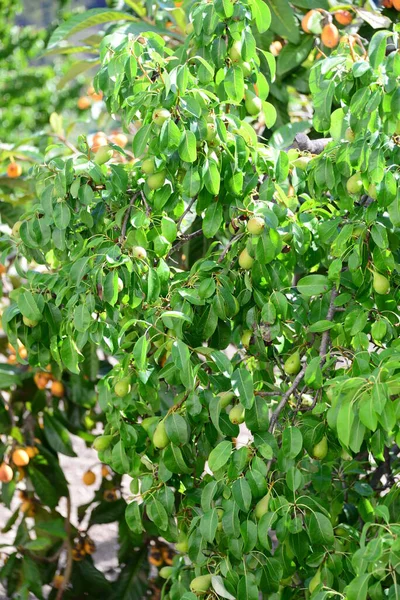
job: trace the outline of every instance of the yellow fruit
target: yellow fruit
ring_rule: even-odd
[[[153,120],[154,123],[161,127],[165,121],[171,117],[171,113],[167,109],[161,108],[157,108],[159,109],[155,109],[152,116]]]
[[[64,581],[64,576],[60,574],[56,574],[53,579],[53,587],[56,589],[60,589],[61,586]]]
[[[39,451],[36,447],[30,446],[29,446],[25,448],[26,452],[31,460],[33,458],[39,453]]]
[[[120,133],[117,132],[110,135],[110,141],[115,144],[123,148],[128,144],[128,138],[125,134],[120,132]]]
[[[253,266],[254,260],[250,255],[247,250],[247,248],[244,248],[242,252],[240,253],[238,261],[240,267],[247,270],[252,268],[251,267]]]
[[[23,467],[24,466],[28,465],[30,460],[29,456],[25,449],[19,448],[21,449],[16,449],[12,454],[12,462],[17,466]]]
[[[130,381],[129,378],[123,378],[116,383],[114,387],[114,391],[118,397],[123,397],[130,393],[131,389]]]
[[[191,591],[196,593],[199,594],[205,594],[209,590],[211,583],[211,576],[212,575],[208,574],[206,575],[198,576],[191,581],[190,586]]]
[[[89,470],[85,472],[82,478],[83,483],[87,486],[93,485],[95,483],[96,479],[95,473],[93,471]]]
[[[255,235],[260,235],[264,229],[265,227],[265,222],[263,218],[259,217],[253,217],[248,221],[247,225],[247,229],[250,234]]]
[[[353,16],[351,12],[347,10],[338,10],[334,15],[336,21],[340,24],[344,26],[346,26],[350,24],[353,20]]]
[[[13,471],[10,466],[4,463],[3,462],[0,466],[0,481],[3,483],[9,483],[13,478]]]
[[[323,436],[323,437],[320,442],[319,442],[313,447],[312,454],[315,459],[317,459],[321,460],[325,458],[328,452],[328,447],[327,440],[326,436]]]
[[[270,499],[270,492],[268,492],[256,505],[255,510],[254,512],[257,519],[261,519],[262,516],[268,512],[269,503]]]
[[[89,108],[91,104],[91,102],[90,98],[86,96],[83,96],[78,99],[77,105],[80,110],[85,110]]]
[[[170,442],[166,432],[164,421],[160,421],[154,432],[153,439],[153,443],[156,448],[161,449],[165,448]]]
[[[64,385],[59,381],[53,381],[52,385],[51,386],[51,394],[56,397],[60,398],[64,398],[65,392]]]
[[[234,424],[241,424],[244,422],[245,418],[245,409],[239,404],[238,404],[231,409],[229,413],[229,420]]]
[[[300,355],[298,351],[294,353],[285,361],[284,366],[284,370],[287,375],[296,375],[300,371],[301,365],[300,359]]]
[[[309,22],[311,18],[318,14],[318,11],[314,10],[309,10],[304,16],[302,19],[301,24],[302,29],[305,33],[310,34],[311,32],[309,28],[308,29]]]
[[[12,162],[8,165],[7,170],[7,176],[10,178],[15,178],[19,177],[22,173],[22,168],[19,164],[15,162]]]
[[[334,48],[338,45],[340,38],[339,32],[336,26],[332,24],[328,24],[323,27],[321,35],[321,40],[324,45],[328,48]]]
[[[45,389],[48,383],[52,378],[52,377],[50,373],[42,372],[36,372],[34,376],[34,381],[37,387],[41,390]]]
[[[384,295],[388,293],[390,288],[390,284],[388,279],[383,275],[375,271],[373,275],[373,287],[376,293],[380,295]]]

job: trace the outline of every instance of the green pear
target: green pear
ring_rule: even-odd
[[[376,293],[380,295],[384,295],[388,293],[390,288],[390,284],[388,279],[383,275],[375,271],[373,275],[373,287]]]
[[[362,191],[363,185],[363,184],[360,173],[356,173],[353,175],[348,179],[346,184],[346,188],[349,194],[357,194]]]
[[[123,397],[130,393],[131,389],[130,379],[128,378],[123,378],[116,383],[114,387],[114,391],[117,396],[122,397]]]
[[[229,415],[229,420],[234,424],[240,424],[244,422],[245,418],[245,411],[244,407],[239,404],[237,405],[236,405],[230,410]]]
[[[147,254],[146,250],[142,247],[138,246],[136,246],[132,248],[132,257],[136,259],[145,260],[143,259],[147,258]]]
[[[265,222],[263,218],[257,216],[255,217],[250,218],[247,224],[247,230],[250,234],[255,235],[260,235],[264,229],[265,227]]]
[[[199,594],[206,594],[209,589],[211,585],[211,580],[212,576],[209,574],[206,575],[198,576],[191,581],[190,586],[191,591],[196,593]]]
[[[156,428],[153,437],[153,443],[156,448],[161,449],[165,448],[170,442],[166,432],[164,421],[160,421],[160,422]]]
[[[249,115],[254,116],[258,115],[262,109],[262,100],[255,93],[248,90],[245,94],[245,107]]]
[[[315,459],[317,459],[321,460],[325,458],[328,452],[328,445],[326,436],[322,436],[324,437],[313,447],[312,454]]]
[[[240,267],[247,270],[251,268],[254,262],[254,260],[250,255],[246,248],[245,247],[241,253],[240,253],[238,261]]]
[[[241,66],[242,72],[244,77],[249,77],[252,73],[252,68],[250,63],[245,61],[245,62],[240,63],[240,68]]]
[[[153,122],[157,125],[161,127],[165,121],[171,117],[171,113],[167,109],[163,108],[158,108],[153,111],[152,119],[153,117]]]
[[[294,353],[285,361],[284,366],[284,370],[287,375],[295,375],[299,373],[301,367],[300,356],[299,352],[297,351]]]
[[[167,579],[170,578],[174,570],[175,569],[171,566],[165,566],[160,569],[159,574],[163,579]]]
[[[140,424],[144,430],[148,433],[152,425],[153,425],[159,421],[159,417],[148,417],[144,419],[143,419],[141,423]]]
[[[12,228],[11,235],[14,237],[19,237],[19,232],[23,222],[21,221],[16,221]]]
[[[144,174],[149,175],[153,174],[155,170],[155,161],[154,157],[149,157],[145,159],[144,159],[142,163],[141,169]]]
[[[167,171],[163,170],[156,173],[149,175],[146,181],[146,182],[148,186],[151,190],[156,190],[160,188],[164,185],[166,177],[166,172]]]
[[[244,347],[247,348],[249,347],[251,338],[253,334],[253,331],[251,330],[244,330],[241,336],[241,342]]]
[[[175,545],[176,550],[180,553],[185,554],[188,550],[189,546],[188,545],[188,541],[186,537],[181,537],[177,543]]]
[[[113,154],[113,150],[108,146],[100,146],[98,150],[97,150],[95,154],[94,161],[97,165],[101,165],[106,163],[107,162],[112,158]]]
[[[96,438],[93,443],[93,448],[97,451],[101,451],[107,449],[110,445],[112,441],[113,437],[112,435],[101,435]]]
[[[241,62],[242,58],[241,51],[242,53],[242,45],[240,41],[234,41],[228,53],[231,60],[236,63]]]
[[[313,592],[321,582],[321,574],[319,568],[309,583],[309,591],[312,595]]]
[[[269,492],[256,504],[254,512],[257,519],[261,519],[262,516],[268,512],[270,497],[270,492]]]
[[[344,136],[346,141],[353,142],[355,138],[355,135],[353,130],[349,127],[348,127],[345,132],[345,136]]]
[[[375,200],[377,199],[377,188],[375,183],[371,183],[368,188],[367,192],[369,197]]]
[[[211,123],[207,123],[207,130],[206,137],[206,141],[209,142],[213,141],[216,137],[217,132],[215,124]]]
[[[235,397],[235,394],[231,391],[223,391],[225,392],[221,392],[217,395],[220,399],[219,404],[221,408],[226,408],[232,401]]]
[[[120,293],[122,292],[124,288],[124,284],[121,278],[118,277],[117,282],[117,287],[118,293]]]

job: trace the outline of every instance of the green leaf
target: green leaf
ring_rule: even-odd
[[[212,543],[214,540],[217,529],[218,523],[218,516],[216,508],[212,508],[203,515],[200,520],[200,532],[202,536],[207,542]]]
[[[91,322],[91,316],[88,309],[87,309],[86,305],[82,304],[76,307],[74,313],[74,325],[77,330],[82,333],[86,332]]]
[[[239,65],[233,65],[227,70],[226,75],[224,79],[224,87],[229,101],[231,102],[240,103],[243,98],[245,89],[244,86],[244,82],[243,71]]]
[[[165,531],[168,527],[168,516],[166,511],[164,507],[157,499],[153,499],[148,503],[146,503],[146,511],[148,516],[150,520],[154,522],[157,527],[163,531]]]
[[[215,196],[219,193],[220,185],[220,172],[217,164],[214,160],[210,159],[206,159],[203,165],[202,173],[202,177],[206,188],[211,194]]]
[[[309,517],[308,522],[308,533],[312,544],[325,545],[329,546],[333,544],[334,540],[334,536],[333,529],[331,522],[326,516],[319,512],[312,512]]]
[[[49,444],[55,451],[70,457],[74,457],[77,455],[73,450],[69,434],[67,430],[56,417],[52,416],[46,411],[43,416],[44,430],[43,428],[44,434]]]
[[[303,437],[301,431],[296,427],[286,427],[283,432],[282,437],[282,450],[286,458],[295,458],[300,452],[302,448],[303,444]]]
[[[228,461],[230,457],[232,449],[232,443],[228,441],[222,441],[212,450],[209,456],[208,461],[209,467],[213,472],[217,471],[223,467]]]
[[[235,597],[226,590],[222,577],[220,576],[213,575],[212,578],[212,585],[214,590],[219,597],[224,598],[228,600],[235,600]]]
[[[258,29],[259,33],[263,33],[269,29],[271,22],[271,13],[269,9],[267,4],[262,0],[251,0],[250,4],[253,18],[255,20],[257,29]]]
[[[17,302],[18,307],[22,314],[24,316],[34,321],[40,321],[42,318],[42,314],[39,308],[36,300],[34,296],[31,292],[26,290],[27,291],[23,291],[18,295]]]
[[[256,584],[254,575],[250,574],[241,577],[237,589],[237,600],[259,600],[259,592],[258,588]]]
[[[250,409],[254,402],[254,389],[252,376],[250,372],[244,368],[237,368],[233,373],[231,379],[232,387],[235,395],[239,397],[240,402],[246,409]]]
[[[125,512],[125,518],[128,525],[131,530],[138,535],[142,533],[143,529],[142,522],[140,507],[138,502],[134,501],[127,505]]]
[[[67,337],[62,341],[61,346],[60,352],[61,358],[66,368],[70,370],[72,373],[79,374],[79,370],[78,361],[80,353],[77,348],[75,341],[71,337]]]
[[[29,476],[32,483],[34,489],[37,495],[44,505],[51,508],[55,508],[59,501],[59,496],[56,489],[50,482],[47,476],[42,473],[42,472],[31,465],[29,467]]]
[[[309,327],[310,334],[311,333],[320,333],[332,329],[335,325],[336,324],[332,322],[327,320],[321,320],[314,323]]]
[[[220,202],[214,202],[209,205],[207,209],[203,220],[202,227],[204,234],[207,238],[212,238],[216,234],[220,227],[222,222],[223,216],[222,206]]]
[[[277,59],[277,75],[280,77],[284,77],[291,71],[295,69],[306,59],[314,45],[314,36],[308,35],[303,35],[300,44],[298,45],[291,43],[286,44],[282,49]]]
[[[179,155],[182,160],[186,162],[192,163],[196,161],[197,157],[196,139],[195,134],[191,131],[185,129],[182,134],[178,149]]]
[[[242,477],[234,482],[232,486],[232,493],[236,503],[243,512],[248,512],[250,508],[252,500],[252,495],[250,487],[247,481]]]
[[[134,137],[132,147],[134,155],[138,157],[142,156],[147,146],[151,131],[151,125],[147,124],[142,126],[137,132]]]
[[[149,344],[146,334],[143,334],[137,341],[134,346],[133,351],[133,356],[135,363],[136,367],[140,370],[145,370],[147,363],[147,355]]]
[[[329,290],[331,286],[331,284],[326,276],[320,275],[314,274],[316,275],[309,275],[302,278],[298,281],[297,286],[298,291],[304,296],[309,297],[316,295],[322,294]]]
[[[290,42],[294,44],[298,44],[300,40],[299,26],[295,18],[293,10],[287,0],[267,0],[267,3],[270,9],[271,15],[271,23],[270,28],[273,32],[278,33],[281,37],[285,38]]]
[[[167,416],[164,422],[166,431],[168,437],[174,444],[178,445],[187,443],[189,439],[188,425],[186,421],[182,416],[175,412],[174,412]]]
[[[364,573],[354,578],[351,582],[345,589],[348,600],[366,600],[368,591],[368,585],[371,574],[369,573]]]

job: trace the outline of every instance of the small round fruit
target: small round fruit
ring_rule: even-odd
[[[188,35],[192,34],[194,30],[194,27],[193,22],[188,22],[185,28],[185,33]]]
[[[122,279],[118,277],[117,282],[117,287],[118,293],[120,293],[122,292],[124,288],[124,284]]]
[[[287,358],[284,364],[284,370],[286,374],[291,376],[293,375],[297,375],[299,372],[301,367],[300,356],[299,352],[297,351]]]
[[[353,16],[351,12],[347,10],[338,10],[334,15],[336,21],[341,25],[346,26],[350,24],[353,20]]]
[[[113,134],[110,137],[110,141],[115,144],[122,148],[125,148],[128,143],[128,138],[124,133],[118,132]]]
[[[59,381],[53,381],[53,382],[51,386],[51,394],[56,397],[61,398],[63,398],[65,394],[65,389],[63,383]]]
[[[272,42],[269,48],[270,51],[273,56],[276,57],[279,55],[283,47],[282,42],[278,40],[274,40],[276,41]]]
[[[241,51],[242,53],[242,45],[240,41],[234,41],[228,53],[231,60],[235,63],[241,62],[242,58]]]
[[[99,135],[98,137],[94,136],[93,141],[93,143],[91,147],[91,152],[95,153],[100,149],[98,148],[103,147],[108,145],[107,138]]]
[[[245,418],[245,409],[239,404],[238,404],[231,409],[229,413],[229,420],[234,424],[241,424],[244,422]]]
[[[205,575],[199,576],[193,579],[190,584],[190,590],[198,594],[205,594],[210,589],[211,583],[211,576],[212,575],[209,574]]]
[[[248,113],[252,116],[256,116],[261,112],[262,108],[262,100],[257,95],[252,92],[248,90],[245,95],[245,107]]]
[[[189,546],[188,545],[188,541],[186,538],[182,538],[180,541],[175,544],[175,547],[178,552],[184,554],[188,551]]]
[[[88,96],[90,96],[94,102],[102,100],[103,96],[103,94],[100,90],[100,92],[96,92],[95,87],[91,85],[88,89],[87,92]]]
[[[56,574],[53,579],[53,587],[56,589],[60,589],[64,581],[64,576],[60,574]]]
[[[264,229],[265,227],[265,222],[263,218],[257,216],[255,217],[250,218],[247,224],[247,230],[250,234],[255,235],[260,235]]]
[[[326,436],[322,436],[324,437],[313,447],[312,454],[315,459],[321,460],[325,458],[328,452],[328,445]]]
[[[114,389],[115,394],[119,397],[124,397],[129,394],[131,390],[131,386],[129,378],[124,378],[120,380],[115,384]]]
[[[96,476],[94,472],[90,470],[89,470],[85,472],[82,478],[83,483],[87,486],[90,486],[94,484],[96,480]]]
[[[132,248],[132,256],[134,259],[138,259],[143,260],[147,258],[147,254],[146,250],[142,247],[138,246],[136,246]]]
[[[393,8],[394,8],[398,11],[400,11],[400,0],[392,0],[392,2]]]
[[[85,539],[84,544],[84,549],[86,553],[90,555],[94,553],[96,549],[96,546],[94,542],[91,538],[87,536]]]
[[[87,96],[83,96],[78,99],[77,106],[80,110],[87,110],[91,105],[91,99]]]
[[[380,295],[384,295],[388,293],[390,288],[390,284],[388,279],[383,275],[375,271],[373,275],[373,287],[376,293]]]
[[[245,247],[241,253],[240,253],[238,261],[240,267],[247,270],[252,268],[251,267],[253,266],[254,260],[250,255],[248,252],[246,248]]]
[[[353,175],[348,179],[346,184],[346,188],[349,194],[359,194],[363,187],[363,184],[360,173],[356,173]]]
[[[13,226],[12,228],[11,235],[14,237],[19,237],[19,232],[23,222],[21,221],[17,221]]]
[[[249,77],[252,73],[252,67],[250,63],[246,61],[241,63],[240,62],[240,66],[244,77]]]
[[[13,472],[12,468],[8,465],[4,463],[3,462],[0,466],[0,482],[5,483],[9,483],[13,478]]]
[[[339,32],[336,26],[332,24],[328,24],[323,27],[321,35],[321,40],[324,45],[328,48],[334,48],[338,45],[340,38]]]
[[[165,121],[171,117],[171,113],[167,109],[163,108],[158,108],[153,111],[153,113],[152,118],[154,123],[159,126],[161,127]]]
[[[310,581],[309,584],[309,592],[312,594],[317,587],[321,582],[321,574],[319,568],[318,570]]]
[[[307,169],[308,165],[308,163],[312,160],[312,156],[299,156],[298,158],[293,161],[293,166],[303,171]]]
[[[220,398],[219,403],[220,407],[222,408],[226,408],[232,401],[235,397],[235,394],[231,391],[230,391],[219,392],[218,397]]]
[[[354,132],[351,127],[348,127],[345,132],[345,136],[346,141],[353,142],[355,138],[355,136]]]
[[[174,570],[175,569],[171,566],[165,566],[160,569],[159,574],[163,579],[167,579],[170,578]]]
[[[164,185],[166,177],[166,172],[167,171],[163,170],[156,173],[149,175],[146,181],[146,182],[148,186],[151,190],[155,190],[159,189]]]
[[[39,452],[38,448],[37,448],[33,446],[29,446],[25,448],[25,449],[30,459],[34,458]]]
[[[155,161],[154,157],[149,157],[145,159],[144,159],[141,166],[141,169],[144,174],[149,175],[153,174],[155,170]]]
[[[13,451],[12,456],[12,462],[17,466],[22,467],[28,465],[30,460],[29,456],[25,449],[20,448]]]
[[[18,163],[14,162],[10,162],[10,163],[7,168],[7,176],[10,178],[18,178],[22,173],[22,168]]]
[[[153,443],[156,448],[161,449],[165,448],[170,442],[166,432],[165,425],[164,421],[160,421],[160,422],[156,428],[153,435]]]
[[[261,519],[262,516],[268,512],[270,497],[270,492],[268,492],[256,505],[255,510],[254,512],[257,519]]]
[[[371,183],[368,188],[367,192],[369,197],[375,200],[377,199],[377,188],[375,183]]]
[[[32,328],[38,325],[38,321],[27,318],[29,317],[23,316],[23,323],[28,327]]]
[[[314,15],[318,14],[318,11],[314,10],[309,10],[303,17],[301,22],[301,26],[304,32],[308,34],[312,33],[308,27],[308,26],[310,19],[315,16]]]
[[[208,142],[212,142],[216,137],[217,131],[214,123],[207,123],[207,127],[206,140]]]
[[[107,145],[103,146],[100,146],[96,152],[95,154],[94,161],[97,165],[102,165],[109,161],[113,156],[113,150]]]
[[[241,336],[241,342],[244,347],[247,348],[249,347],[252,335],[253,335],[253,331],[251,330],[244,330]]]

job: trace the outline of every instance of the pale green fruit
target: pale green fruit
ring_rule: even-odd
[[[234,62],[241,62],[242,58],[241,53],[242,49],[242,45],[240,41],[234,41],[232,45],[228,52],[229,56],[233,63]]]
[[[250,63],[248,62],[242,62],[240,65],[244,77],[248,77],[250,76],[252,72],[252,68]]]
[[[310,581],[309,584],[309,591],[312,595],[313,592],[321,582],[321,574],[319,568],[318,570]]]
[[[214,140],[216,137],[217,132],[216,129],[215,125],[212,123],[207,123],[207,128],[206,141],[210,142]]]
[[[253,334],[253,331],[251,330],[244,330],[241,337],[241,342],[244,347],[247,348],[249,347],[251,338]]]
[[[191,581],[190,586],[191,591],[196,593],[199,594],[206,594],[209,589],[211,585],[211,576],[212,575],[208,574],[206,575],[198,576]]]
[[[131,389],[131,386],[129,378],[123,378],[116,383],[114,387],[114,391],[117,396],[122,397],[123,397],[130,393]]]
[[[139,259],[144,260],[146,257],[147,259],[147,254],[146,250],[142,247],[138,246],[134,246],[131,251],[132,253],[132,257],[136,259]]]
[[[240,424],[244,422],[245,418],[245,409],[240,405],[236,405],[230,410],[229,415],[229,420],[234,424]]]
[[[171,113],[167,109],[163,108],[158,108],[153,111],[153,113],[152,118],[154,123],[161,127],[165,121],[171,117]]]
[[[295,375],[299,373],[301,367],[300,356],[299,352],[297,351],[294,353],[285,361],[284,366],[284,370],[287,375]]]
[[[25,316],[23,316],[23,323],[28,327],[32,328],[38,325],[38,321],[30,319]]]
[[[346,186],[346,188],[349,194],[357,194],[362,190],[363,186],[362,180],[360,174],[356,173],[350,177],[347,181]]]
[[[124,288],[124,284],[121,278],[118,277],[117,283],[117,287],[118,293],[122,292]]]
[[[174,568],[171,566],[165,566],[161,568],[159,572],[160,577],[166,579],[170,578],[173,572]]]
[[[353,131],[350,127],[348,127],[345,132],[345,139],[350,142],[353,142],[355,138],[355,135]]]
[[[262,516],[268,512],[270,497],[270,492],[268,492],[256,505],[254,512],[257,519],[261,519]]]
[[[296,160],[299,156],[299,154],[298,150],[294,148],[290,148],[287,153],[289,161],[291,162]]]
[[[153,438],[153,443],[156,448],[161,449],[165,448],[170,442],[166,432],[164,421],[161,421],[158,425],[154,433]]]
[[[255,235],[260,235],[264,229],[265,227],[265,222],[263,218],[257,216],[255,217],[250,218],[247,224],[247,229],[250,234]]]
[[[245,94],[245,107],[248,113],[252,116],[256,116],[261,112],[262,108],[262,100],[257,95],[252,92],[248,90]]]
[[[101,435],[96,438],[93,443],[93,448],[97,451],[102,451],[108,448],[110,445],[112,441],[113,437],[112,435]]]
[[[341,454],[341,458],[344,460],[349,461],[347,460],[352,460],[352,456],[344,449],[342,449]]]
[[[325,458],[328,452],[328,445],[326,436],[324,436],[321,440],[320,442],[319,442],[313,447],[312,454],[315,459],[317,459],[321,460]]]
[[[14,237],[19,237],[19,232],[23,222],[21,221],[16,221],[12,228],[11,235]]]
[[[299,156],[298,158],[293,161],[293,166],[301,170],[306,170],[309,162],[313,159],[309,156]]]
[[[244,250],[240,253],[238,261],[239,262],[239,266],[244,269],[251,269],[252,266],[255,260],[251,257],[246,248],[244,248]]]
[[[220,407],[222,408],[226,408],[232,401],[235,398],[235,394],[231,391],[230,391],[219,392],[218,397],[220,398],[219,403]]]
[[[94,159],[94,162],[99,165],[105,164],[107,162],[112,158],[113,154],[113,150],[108,146],[100,146],[98,150],[96,151]]]
[[[148,433],[150,429],[151,426],[155,423],[159,421],[159,418],[157,417],[146,417],[141,423],[141,425],[146,432]]]
[[[377,199],[377,188],[375,183],[371,183],[368,188],[367,192],[369,197],[370,197],[375,200]]]
[[[142,163],[141,169],[144,174],[149,175],[153,174],[155,170],[155,161],[154,157],[151,157],[144,159]]]
[[[375,271],[373,275],[373,287],[376,293],[380,295],[384,295],[388,293],[390,288],[390,284],[388,279],[383,275]]]
[[[148,186],[151,190],[156,190],[160,188],[164,185],[166,177],[166,172],[167,171],[163,170],[156,173],[149,175],[146,181],[146,182]]]
[[[185,29],[185,33],[188,35],[192,34],[194,30],[194,26],[192,22],[190,22],[186,25]]]
[[[188,550],[188,542],[187,538],[181,538],[180,541],[175,544],[175,547],[178,552],[183,554],[187,552]]]

